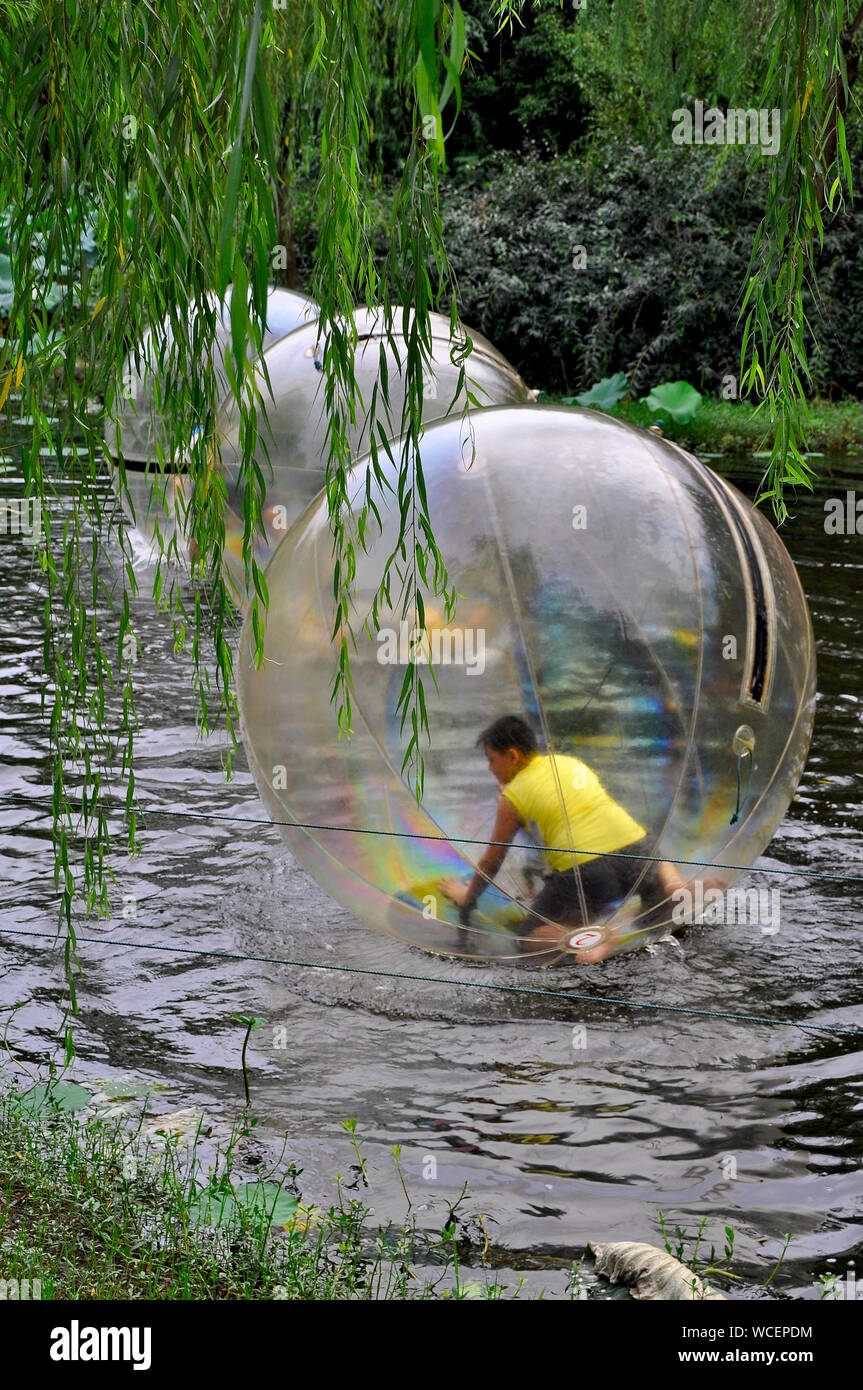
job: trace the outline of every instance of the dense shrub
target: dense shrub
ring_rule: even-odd
[[[717,391],[725,374],[738,375],[740,339],[739,308],[754,238],[764,205],[769,160],[750,153],[672,147],[653,154],[638,146],[597,148],[592,156],[535,157],[531,149],[466,166],[442,188],[445,232],[458,280],[463,319],[487,335],[514,362],[531,386],[573,394],[614,371],[635,372],[633,394],[644,395],[658,382],[683,378],[704,391]],[[830,219],[818,263],[818,303],[805,305],[818,342],[812,356],[815,389],[833,395],[863,395],[863,213],[850,210]],[[310,269],[316,233],[311,200],[305,192],[297,204],[298,265]],[[378,253],[383,259],[386,192],[379,190]],[[577,247],[584,247],[585,267],[574,268]]]
[[[684,377],[703,390],[717,390],[724,375],[737,375],[740,343],[739,306],[754,238],[763,208],[767,169],[734,151],[723,159],[706,150],[672,149],[657,154],[632,147],[609,149],[593,162],[564,157],[549,161],[505,156],[482,187],[450,187],[445,196],[445,224],[452,257],[458,274],[463,315],[508,354],[532,385],[574,392],[615,371],[637,371],[633,390],[642,395],[659,381]],[[863,394],[863,214],[852,210],[832,218],[818,262],[818,300],[805,306],[819,345],[811,357],[816,389],[841,394]],[[577,268],[576,247],[584,247],[584,268]]]
[[[812,355],[813,372],[817,388],[826,395],[863,397],[863,211],[858,207],[839,213],[826,227],[823,249],[818,259],[818,303],[809,307],[809,313],[816,330],[817,346]],[[858,160],[854,175],[855,189],[863,172],[863,160]]]
[[[741,159],[728,159],[712,189],[715,157],[676,148],[660,155],[632,147],[605,151],[592,163],[563,158],[548,162],[505,158],[484,189],[447,195],[446,231],[458,276],[464,317],[493,339],[533,384],[556,390],[579,390],[616,370],[630,371],[640,362],[634,386],[641,394],[660,381],[681,376],[702,388],[715,389],[724,373],[736,373],[739,339],[736,323],[739,299],[763,195],[759,170],[747,190],[747,168]],[[585,264],[579,269],[576,247],[583,247]]]

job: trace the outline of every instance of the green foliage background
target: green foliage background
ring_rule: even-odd
[[[615,28],[610,0],[593,0],[580,11],[569,5],[522,11],[522,22],[501,33],[489,6],[477,0],[465,6],[469,62],[463,83],[463,111],[448,143],[450,174],[440,187],[443,225],[463,318],[496,343],[533,387],[572,394],[617,370],[637,371],[632,390],[640,395],[662,380],[684,378],[703,391],[717,391],[726,373],[740,379],[741,306],[752,248],[768,195],[771,158],[745,148],[675,147],[669,137],[674,109],[697,98],[709,105],[757,104],[765,75],[768,6],[734,4],[629,4],[629,21]],[[861,397],[863,387],[863,215],[852,205],[826,217],[824,245],[815,256],[813,289],[804,293],[812,390],[830,398]],[[387,244],[388,189],[399,167],[389,80],[383,79],[373,97],[375,254],[383,262]],[[318,243],[313,196],[317,167],[314,156],[301,169],[295,191],[297,282],[309,285]],[[863,165],[861,131],[855,127],[848,151],[853,172]],[[574,249],[585,247],[586,267],[574,269]]]

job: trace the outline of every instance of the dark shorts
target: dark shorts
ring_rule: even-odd
[[[552,871],[545,876],[544,885],[530,905],[530,912],[518,925],[518,929],[529,929],[539,926],[542,920],[577,926],[586,925],[604,915],[633,892],[639,893],[643,909],[649,910],[668,898],[658,878],[658,865],[649,859],[617,857],[613,856],[598,856],[580,867],[577,873],[572,870]],[[646,838],[618,851],[621,856],[652,856],[653,848]]]

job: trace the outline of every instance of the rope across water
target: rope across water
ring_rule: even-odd
[[[795,1020],[681,1006],[607,996],[577,993],[481,981],[470,981],[378,969],[244,953],[222,951],[149,942],[119,941],[111,938],[76,935],[75,942],[200,956],[212,958],[274,964],[305,969],[320,970],[429,983],[439,983],[461,988],[468,988],[585,1002],[743,1022],[773,1027],[793,1027],[807,1031],[856,1036],[863,1036],[863,1029],[836,1025],[802,1023]],[[47,938],[58,942],[57,933],[16,928],[2,930],[5,937],[25,936]]]
[[[75,933],[75,944],[80,943],[201,956],[211,958],[273,964],[309,970],[318,970],[426,983],[580,1002],[656,1011],[775,1027],[793,1027],[803,1031],[846,1036],[863,1036],[863,1029],[838,1025],[804,1023],[796,1020],[622,998],[481,981],[455,980],[451,978],[261,955],[221,951],[151,942],[119,941],[113,938],[85,936]],[[252,825],[284,825],[296,828],[430,840],[477,845],[500,844],[483,840],[301,822],[286,822],[217,813],[175,812],[156,807],[143,807],[143,813],[184,819],[224,821]],[[863,875],[836,875],[785,866],[763,866],[757,872],[790,874],[819,880],[863,883]],[[724,864],[713,861],[665,860],[677,864],[750,872],[753,866]],[[28,937],[58,940],[58,935],[52,932],[13,928],[3,930],[3,937]],[[32,806],[37,800],[7,794],[0,797],[0,802]],[[610,853],[606,857],[664,862],[657,857],[627,854],[619,851]]]

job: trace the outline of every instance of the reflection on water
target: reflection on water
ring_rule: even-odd
[[[145,595],[132,604],[138,638],[138,788],[143,805],[176,814],[147,816],[139,859],[116,855],[115,918],[88,925],[76,1036],[81,1079],[129,1069],[172,1082],[177,1106],[202,1102],[213,1116],[232,1114],[242,1097],[239,1012],[267,1018],[250,1045],[254,1107],[264,1130],[284,1132],[311,1200],[329,1200],[335,1172],[349,1172],[350,1157],[339,1122],[353,1115],[367,1142],[376,1216],[400,1218],[405,1204],[387,1149],[397,1142],[416,1203],[434,1208],[468,1182],[472,1205],[511,1268],[539,1270],[548,1288],[588,1239],[660,1241],[656,1212],[691,1230],[707,1215],[706,1240],[722,1249],[724,1225],[736,1228],[736,1270],[763,1281],[789,1230],[796,1237],[775,1286],[813,1297],[812,1280],[831,1256],[839,1273],[861,1244],[863,1221],[863,1079],[858,1040],[800,1032],[788,1020],[862,1026],[863,885],[752,873],[750,885],[781,888],[781,931],[771,935],[749,925],[695,926],[675,943],[578,971],[542,972],[448,962],[371,934],[325,896],[294,863],[272,827],[206,818],[214,814],[261,821],[264,815],[243,761],[226,785],[224,738],[197,741],[188,661],[174,656],[170,627]],[[860,840],[861,780],[853,761],[863,714],[858,595],[863,564],[863,536],[824,536],[824,500],[852,486],[838,463],[813,498],[801,497],[784,535],[809,597],[818,645],[820,695],[812,753],[798,796],[761,865],[863,875]],[[0,538],[0,793],[44,796],[51,782],[40,710],[43,597],[31,550],[9,535]],[[0,800],[0,862],[4,879],[3,929],[54,930],[56,920],[48,817]],[[61,956],[45,938],[4,939],[0,959],[0,1003],[29,1002],[16,1013],[9,1040],[17,1056],[32,1063],[56,1046],[62,976]],[[431,983],[157,951],[171,945],[438,977]],[[736,1012],[785,1020],[771,1027],[626,1006],[626,1001]],[[588,992],[606,998],[599,1004],[471,988],[488,982]],[[17,495],[15,451],[7,444],[0,493]],[[732,479],[750,493],[757,475],[739,471]]]

